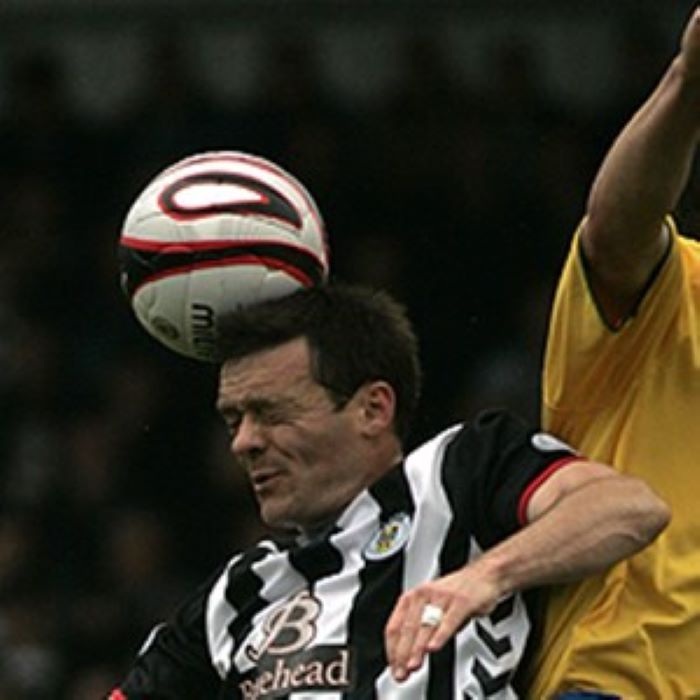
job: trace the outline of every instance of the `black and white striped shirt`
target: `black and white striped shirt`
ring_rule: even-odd
[[[481,414],[473,424],[452,427],[426,443],[352,501],[329,531],[310,541],[286,546],[269,539],[232,558],[181,607],[172,620],[154,630],[121,688],[112,694],[113,699],[262,700],[285,698],[292,700],[461,700],[517,697],[514,678],[525,651],[532,623],[532,609],[520,593],[502,600],[490,615],[470,620],[440,652],[430,655],[420,670],[400,685],[394,681],[387,666],[383,643],[384,626],[401,592],[456,569],[521,528],[528,499],[543,479],[574,456],[566,445],[526,427],[507,412],[493,411]]]

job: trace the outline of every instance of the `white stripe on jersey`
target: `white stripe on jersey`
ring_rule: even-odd
[[[404,589],[408,590],[423,582],[436,576],[438,569],[438,556],[453,517],[448,499],[445,493],[441,479],[440,464],[450,437],[458,430],[458,426],[445,431],[422,446],[407,458],[405,464],[406,473],[416,505],[412,535],[407,547],[404,581]]]
[[[348,642],[346,621],[351,613],[354,600],[361,586],[360,573],[365,564],[361,548],[357,546],[358,542],[367,542],[379,526],[380,507],[365,491],[339,520],[341,531],[331,536],[331,542],[341,552],[343,559],[343,568],[340,573],[322,579],[315,587],[315,593],[323,600],[323,608],[318,623],[320,629],[328,630],[329,634],[325,635],[319,639],[322,643],[335,644],[344,644]]]
[[[242,555],[237,555],[227,565],[224,572],[215,584],[209,596],[209,602],[206,608],[206,628],[208,648],[212,664],[222,679],[226,677],[230,669],[233,640],[228,633],[227,628],[230,621],[235,615],[235,611],[225,598],[225,593],[228,577],[228,572],[240,559]],[[215,601],[213,605],[210,601]]]

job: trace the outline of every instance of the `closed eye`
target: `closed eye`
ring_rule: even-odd
[[[236,434],[240,426],[242,418],[242,414],[236,413],[232,413],[228,412],[222,416],[229,436],[233,438]]]
[[[240,408],[227,407],[220,411],[230,436],[234,438],[244,418],[246,416],[260,425],[271,426],[282,424],[288,422],[294,418],[295,412],[291,402],[260,400],[251,400]]]

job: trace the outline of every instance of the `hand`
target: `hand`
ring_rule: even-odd
[[[691,79],[700,79],[700,8],[696,7],[684,31],[681,43],[681,56],[683,63],[686,76]]]
[[[493,610],[502,594],[495,582],[489,580],[477,562],[433,581],[426,583],[404,593],[398,600],[385,628],[385,644],[388,661],[396,681],[403,681],[422,665],[425,655],[438,650],[473,617],[487,614]],[[420,623],[424,609],[429,604],[443,610],[442,620],[435,626]]]

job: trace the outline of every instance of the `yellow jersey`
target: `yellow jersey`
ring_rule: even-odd
[[[542,643],[529,698],[545,700],[567,689],[597,690],[636,700],[700,698],[700,243],[680,236],[669,219],[672,237],[669,253],[647,289],[634,314],[616,331],[607,326],[598,312],[588,286],[576,234],[560,280],[552,312],[543,375],[543,426],[579,449],[587,457],[614,465],[620,472],[645,479],[672,508],[672,522],[666,531],[647,549],[598,576],[553,590],[546,616]]]

